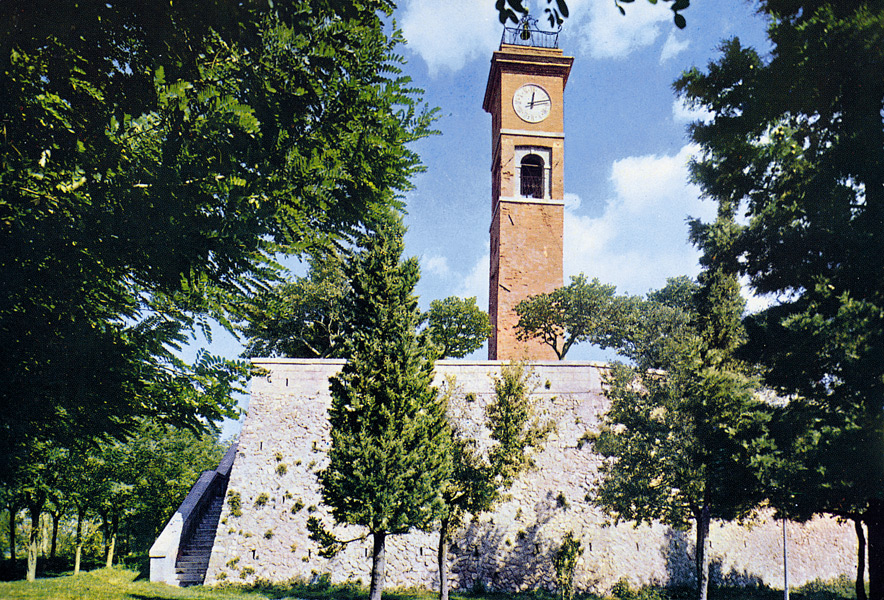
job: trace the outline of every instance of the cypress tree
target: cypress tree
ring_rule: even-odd
[[[359,239],[359,249],[346,267],[352,288],[352,301],[348,323],[348,362],[337,376],[331,378],[332,403],[329,412],[331,443],[328,466],[319,474],[324,499],[337,523],[365,527],[373,540],[370,600],[380,600],[384,581],[386,535],[404,533],[413,527],[425,527],[438,516],[441,505],[440,484],[449,477],[451,469],[449,452],[450,434],[446,424],[445,403],[433,386],[433,349],[415,333],[420,317],[414,289],[420,275],[416,258],[401,261],[404,228],[399,220],[390,218]]]

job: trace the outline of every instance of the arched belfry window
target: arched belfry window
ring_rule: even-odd
[[[531,153],[523,157],[520,164],[520,196],[527,198],[544,198],[544,162],[542,158],[536,154]]]
[[[516,180],[516,192],[519,197],[529,199],[549,199],[551,192],[550,182],[552,157],[550,148],[533,146],[517,146],[515,150]]]

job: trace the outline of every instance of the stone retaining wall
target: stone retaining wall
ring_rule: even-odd
[[[664,526],[607,525],[604,515],[585,500],[594,483],[600,458],[578,442],[586,431],[597,427],[608,403],[600,391],[605,365],[580,362],[545,362],[532,365],[541,416],[555,421],[557,428],[536,460],[537,468],[515,483],[508,498],[494,513],[466,521],[453,538],[450,557],[452,587],[464,589],[479,585],[505,591],[554,586],[553,558],[568,530],[581,538],[584,550],[575,577],[577,590],[606,591],[623,576],[633,583],[688,583],[692,580],[693,532],[680,532]],[[206,579],[207,584],[228,581],[311,579],[327,573],[333,581],[370,580],[370,540],[352,544],[335,559],[320,558],[305,529],[308,516],[317,515],[330,525],[333,521],[321,504],[315,473],[325,466],[329,442],[327,412],[330,401],[327,379],[341,368],[343,361],[265,359],[257,362],[269,375],[253,380],[251,398]],[[710,535],[713,578],[746,584],[760,583],[783,587],[782,523],[761,518],[747,525],[713,523]],[[817,519],[805,525],[788,524],[789,580],[791,585],[855,573],[855,536],[852,528],[828,519]],[[493,398],[493,375],[500,373],[501,361],[439,361],[436,368],[438,383],[453,375],[461,392],[454,397],[450,409],[472,426],[475,435],[487,442],[482,426],[485,405]],[[436,561],[437,533],[416,532],[387,538],[387,586],[436,588],[438,581]],[[336,528],[340,538],[363,536],[365,530]],[[233,515],[230,492],[239,497],[241,516]]]

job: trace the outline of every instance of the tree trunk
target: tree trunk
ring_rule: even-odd
[[[109,521],[109,531],[107,531],[108,538],[106,542],[107,551],[106,568],[110,569],[112,567],[116,542],[118,525],[118,517],[114,514]]]
[[[449,600],[448,564],[447,559],[450,522],[450,517],[446,517],[441,520],[440,529],[440,534],[438,550],[439,590],[439,600]]]
[[[107,546],[106,564],[106,568],[110,569],[112,567],[114,555],[116,540],[116,533],[112,534],[108,545]]]
[[[854,524],[858,542],[857,557],[857,573],[855,585],[857,600],[867,600],[865,584],[866,541],[862,523],[862,519],[858,517],[854,519]]]
[[[868,560],[869,582],[869,600],[884,600],[884,500],[870,500],[865,520],[868,531]]]
[[[17,511],[14,506],[10,505],[9,508],[9,534],[10,556],[10,566],[13,571],[15,567],[16,558],[16,521]]]
[[[52,528],[50,550],[50,558],[55,559],[56,555],[58,534],[60,519],[62,515],[62,511],[56,510],[50,513],[52,520]]]
[[[83,513],[82,509],[78,508],[77,515],[76,541],[75,554],[74,574],[75,576],[79,574],[82,550],[82,523]]]
[[[698,600],[707,600],[708,594],[709,572],[709,564],[707,550],[708,537],[710,524],[710,510],[707,503],[699,512],[695,514],[696,522],[696,540],[695,559],[697,583],[697,596]]]
[[[386,531],[373,533],[372,569],[369,600],[381,600],[384,585],[385,567],[385,543]]]
[[[41,529],[40,526],[40,516],[42,512],[42,502],[37,502],[29,505],[30,520],[31,524],[29,535],[27,565],[27,573],[26,578],[28,582],[35,582],[38,550]]]

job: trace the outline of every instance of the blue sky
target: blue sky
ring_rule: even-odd
[[[612,0],[568,0],[571,16],[566,20],[558,45],[575,60],[565,93],[565,278],[580,273],[617,286],[618,292],[641,294],[664,286],[667,278],[698,273],[697,254],[687,241],[687,217],[713,218],[714,203],[699,199],[699,190],[687,182],[687,163],[695,150],[687,141],[686,126],[696,118],[677,101],[670,85],[685,70],[716,58],[722,40],[736,36],[765,53],[764,21],[756,14],[756,3],[730,0],[696,0],[684,14],[689,25],[682,31],[675,27],[667,4],[652,5],[643,0],[624,5],[628,14],[622,17]],[[394,18],[407,39],[405,72],[425,91],[425,102],[439,108],[438,135],[415,144],[427,170],[414,179],[415,189],[406,195],[406,254],[419,257],[423,274],[418,289],[424,309],[434,299],[452,295],[477,297],[479,305],[487,309],[491,176],[491,117],[481,109],[492,52],[498,48],[502,31],[492,0],[402,0]],[[233,358],[242,347],[226,333],[218,331],[210,350]],[[603,359],[607,356],[594,348],[575,346],[568,359]],[[534,1],[531,11],[540,16],[546,0]],[[484,348],[472,356],[484,359]]]

